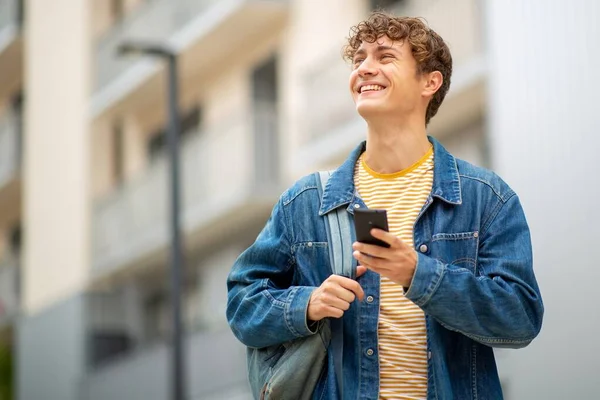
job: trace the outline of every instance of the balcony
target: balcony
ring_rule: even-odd
[[[19,275],[18,262],[12,257],[5,257],[0,263],[0,328],[9,325],[18,314],[20,305],[19,298]]]
[[[186,339],[184,352],[187,364],[187,373],[188,399],[252,399],[247,388],[245,347],[236,340],[227,328],[218,331],[207,333],[197,333]],[[90,373],[83,378],[82,387],[83,393],[81,397],[90,400],[127,399],[162,400],[169,398],[170,388],[170,348],[162,343],[150,349],[126,356]]]
[[[95,55],[95,88],[92,100],[92,115],[97,116],[101,114],[115,103],[126,99],[132,92],[150,81],[160,70],[162,64],[157,60],[149,59],[118,57],[116,51],[119,44],[127,40],[138,40],[158,42],[167,45],[179,53],[183,80],[188,75],[198,74],[213,65],[219,58],[224,57],[239,48],[251,43],[251,37],[258,32],[276,29],[285,14],[287,0],[148,0],[98,40]],[[207,53],[211,61],[206,63]]]
[[[0,117],[0,191],[17,177],[20,166],[20,135],[19,118],[14,112],[9,111]]]
[[[478,0],[459,0],[451,2],[424,2],[413,0],[400,1],[391,12],[397,15],[417,15],[425,17],[431,27],[442,36],[449,46],[453,56],[454,68],[451,87],[438,114],[432,121],[428,129],[433,134],[437,136],[442,135],[474,118],[482,112],[484,98],[485,62],[480,28],[481,18]],[[302,146],[294,157],[293,164],[295,170],[304,170],[311,165],[320,165],[343,159],[357,143],[365,138],[366,123],[356,112],[348,87],[348,78],[352,68],[340,56],[339,46],[330,50],[327,56],[318,57],[307,69],[304,79],[305,97],[305,115],[310,115],[303,127]]]
[[[181,150],[182,224],[184,237],[196,247],[208,246],[224,240],[244,222],[266,217],[281,190],[277,173],[278,154],[277,147],[277,114],[273,106],[260,105],[247,110],[241,110],[225,120],[187,138]],[[93,268],[96,275],[103,275],[136,263],[144,257],[165,250],[168,243],[168,163],[166,157],[161,157],[151,164],[143,174],[96,204],[94,210],[93,255]]]

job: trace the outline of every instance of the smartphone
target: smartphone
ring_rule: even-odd
[[[357,241],[363,243],[371,244],[389,248],[389,244],[378,239],[372,236],[370,232],[374,227],[385,231],[389,231],[386,210],[382,209],[354,209],[354,223]]]

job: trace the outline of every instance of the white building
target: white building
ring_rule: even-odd
[[[170,45],[179,52],[182,135],[183,226],[186,267],[185,305],[187,382],[190,399],[250,399],[246,382],[244,348],[231,335],[224,318],[226,297],[225,278],[235,257],[254,240],[281,191],[304,173],[338,165],[365,134],[365,124],[355,112],[347,88],[348,70],[340,51],[349,30],[377,4],[402,15],[422,16],[449,44],[455,62],[451,90],[429,130],[457,156],[497,171],[520,195],[532,230],[536,271],[547,309],[542,335],[524,350],[497,352],[507,399],[594,398],[598,349],[593,329],[600,326],[594,293],[599,274],[593,263],[593,239],[600,223],[593,198],[599,168],[593,158],[600,118],[594,108],[598,90],[600,4],[594,1],[402,0],[397,1],[341,0],[0,0],[0,343],[12,351],[16,399],[98,400],[111,399],[167,399],[169,391],[168,302],[168,227],[167,167],[163,134],[166,124],[164,65],[158,59],[117,57],[115,48],[126,39],[144,39]]]

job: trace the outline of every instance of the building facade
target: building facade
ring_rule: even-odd
[[[533,119],[521,112],[552,97],[537,71],[528,68],[520,75],[512,50],[530,64],[544,66],[546,79],[568,72],[569,63],[550,63],[555,53],[550,46],[531,52],[559,21],[573,35],[582,34],[581,21],[592,23],[599,10],[593,2],[576,1],[565,18],[559,1],[533,1],[534,5],[486,0],[423,1],[417,0],[76,0],[0,0],[0,354],[7,353],[7,388],[18,399],[96,400],[117,399],[168,399],[170,392],[168,257],[168,167],[164,134],[167,126],[165,65],[156,58],[119,56],[117,47],[129,39],[168,45],[178,53],[180,87],[182,219],[185,267],[183,296],[188,399],[251,399],[246,381],[245,350],[233,337],[225,321],[226,277],[233,260],[256,238],[280,193],[296,179],[315,170],[336,167],[365,135],[365,123],[355,112],[347,86],[350,69],[340,55],[350,27],[379,7],[401,15],[422,16],[448,42],[455,62],[450,93],[428,129],[456,156],[499,171],[524,199],[540,260],[550,262],[546,250],[553,240],[543,237],[545,209],[532,186],[539,185],[549,191],[553,184],[537,182],[541,172],[524,152],[557,151],[562,147],[557,114],[540,105]],[[540,389],[544,368],[539,359],[553,333],[523,352],[500,351],[498,356],[507,399],[524,399],[545,390],[543,398],[563,398],[561,388],[576,386],[584,395],[591,386],[578,384],[590,360],[582,347],[561,356],[580,373]],[[536,265],[545,302],[552,305],[555,281]],[[580,119],[580,133],[571,136],[582,143],[598,121],[593,112]],[[599,57],[572,51],[567,54],[589,74]],[[539,7],[544,9],[542,31],[531,24]],[[586,164],[574,164],[575,172],[587,172]],[[525,376],[524,364],[531,368],[532,384]],[[538,85],[517,95],[531,80]],[[569,99],[568,84],[559,93]],[[562,229],[575,227],[565,218]],[[578,267],[588,272],[584,259]],[[542,123],[549,137],[538,129]]]

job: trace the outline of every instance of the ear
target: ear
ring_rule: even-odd
[[[422,95],[426,97],[430,97],[434,95],[441,86],[443,82],[443,77],[440,71],[434,71],[424,75],[425,80]]]

